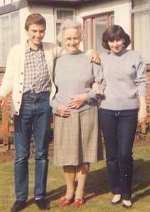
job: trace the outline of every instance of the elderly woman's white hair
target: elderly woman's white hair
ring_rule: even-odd
[[[57,39],[62,45],[63,39],[63,34],[66,29],[73,28],[78,29],[81,34],[81,40],[83,36],[82,35],[82,25],[78,22],[74,21],[70,19],[66,19],[62,24],[59,31],[57,38]]]

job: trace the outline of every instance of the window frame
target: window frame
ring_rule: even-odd
[[[96,46],[96,42],[94,37],[93,37],[95,32],[93,31],[93,27],[95,23],[95,19],[99,17],[106,17],[107,19],[107,25],[105,26],[108,26],[113,23],[114,17],[114,11],[112,10],[110,11],[104,12],[96,14],[94,14],[86,16],[83,17],[83,27],[84,31],[86,31],[85,26],[86,28],[86,21],[87,19],[91,19],[90,21],[91,33],[90,31],[91,37],[90,36],[91,43],[90,45],[88,44],[90,47],[91,48],[95,48]],[[87,42],[88,42],[86,38],[83,43],[84,48],[86,51],[87,47]]]
[[[58,8],[54,8],[54,28],[55,26],[54,30],[54,34],[55,42],[58,43],[57,38],[57,24],[62,24],[64,20],[65,19],[58,19],[57,15],[57,11],[59,10],[66,11],[72,11],[73,13],[73,19],[71,20],[75,20],[76,14],[76,10],[74,8],[68,7],[70,8],[66,7],[68,8],[60,7],[56,7]]]
[[[135,49],[135,38],[134,40],[135,36],[135,32],[134,28],[135,24],[135,14],[141,13],[142,14],[146,12],[149,12],[150,14],[150,7],[147,6],[147,3],[145,6],[143,3],[143,6],[135,6],[134,1],[135,0],[132,0],[132,4],[131,19],[131,32],[132,44],[131,42],[132,49]],[[147,68],[148,66],[148,70],[150,70],[150,58],[149,61],[146,62]],[[149,5],[150,6],[150,3]]]
[[[5,66],[6,67],[7,58],[10,48],[11,50],[11,47],[20,41],[20,31],[18,31],[17,35],[18,35],[17,39],[14,39],[17,40],[17,42],[13,43],[14,40],[13,41],[13,32],[14,32],[13,30],[9,30],[8,32],[9,42],[8,48],[6,52],[7,52],[6,57],[6,58],[4,57],[0,58],[2,59],[2,63],[0,63],[0,69],[3,70],[4,70]],[[19,30],[20,28],[20,17],[19,19],[20,15],[19,10],[17,10],[15,11],[1,15],[0,14],[0,18],[3,17],[8,17],[8,25],[9,29],[11,25],[12,26],[11,20],[12,22],[12,17],[14,14],[15,12],[17,16],[18,14],[18,22],[16,23],[19,23]],[[3,47],[1,45],[1,51],[3,51]],[[1,40],[3,37],[2,33],[1,35],[1,37],[2,35]],[[3,21],[1,20],[0,20],[1,23]],[[18,24],[15,25],[18,26]],[[1,24],[0,26],[1,28]],[[3,43],[3,40],[2,41]],[[6,40],[5,41],[6,43]]]

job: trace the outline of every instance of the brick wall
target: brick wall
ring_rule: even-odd
[[[147,92],[146,101],[147,105],[148,119],[148,123],[150,123],[150,65],[148,65],[147,70]]]

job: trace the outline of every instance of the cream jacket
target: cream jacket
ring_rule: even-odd
[[[15,46],[11,49],[9,54],[8,57],[6,67],[6,71],[4,75],[0,89],[0,96],[5,98],[8,94],[12,93],[12,97],[13,111],[14,114],[19,115],[20,106],[21,106],[23,92],[24,74],[25,51],[25,43],[23,44],[19,44]],[[53,72],[54,60],[60,53],[60,48],[55,45],[51,43],[43,43],[43,46],[44,52],[48,67],[50,80],[51,81],[50,92],[51,92],[50,99],[55,95],[56,89],[53,80]]]

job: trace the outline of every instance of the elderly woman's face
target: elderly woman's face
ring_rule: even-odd
[[[65,30],[63,36],[63,43],[64,47],[66,50],[68,52],[72,54],[77,53],[79,51],[79,47],[81,40],[81,33],[79,29],[73,28],[69,28]]]

